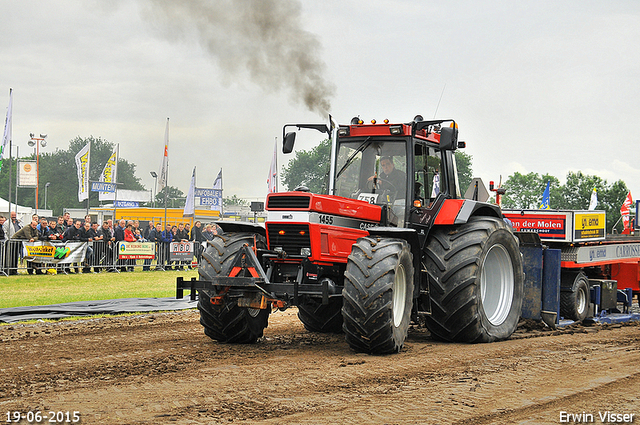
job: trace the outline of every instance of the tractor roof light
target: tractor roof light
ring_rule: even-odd
[[[338,136],[344,137],[349,136],[350,132],[349,131],[349,127],[339,127],[338,132]]]
[[[350,124],[353,125],[357,125],[362,124],[362,120],[358,117],[357,116],[352,118]]]
[[[386,124],[389,124],[389,120],[388,119],[384,119],[384,121],[382,121]]]
[[[374,119],[372,119],[371,122],[371,124],[376,124],[376,120]]]
[[[394,135],[398,135],[402,134],[402,126],[400,125],[396,125],[398,126],[393,126],[389,127],[390,131],[390,134]]]

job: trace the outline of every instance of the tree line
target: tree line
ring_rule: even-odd
[[[621,218],[620,208],[629,190],[623,181],[619,180],[611,184],[597,176],[587,175],[579,171],[567,173],[565,184],[561,184],[557,177],[546,174],[531,173],[523,174],[517,172],[507,178],[502,187],[507,190],[502,199],[502,207],[506,209],[539,209],[542,201],[542,196],[548,182],[550,182],[550,208],[560,210],[587,210],[593,189],[597,190],[598,204],[596,209],[606,211],[607,221],[607,231],[611,232],[614,224],[618,223],[616,229],[622,232],[622,224],[617,221]],[[292,190],[301,185],[307,186],[314,193],[326,193],[330,156],[331,143],[329,139],[325,139],[316,146],[306,151],[300,150],[295,152],[295,157],[290,160],[281,173],[282,184],[288,190]],[[464,194],[472,180],[472,156],[459,150],[455,154],[461,192]],[[489,202],[496,202],[494,198]]]
[[[115,144],[99,137],[90,136],[85,138],[78,136],[70,141],[67,149],[57,149],[53,152],[39,151],[39,176],[38,209],[51,209],[54,215],[61,215],[65,210],[70,208],[79,209],[86,208],[87,201],[78,202],[78,182],[75,155],[91,141],[89,181],[98,181],[106,163],[114,150]],[[0,172],[0,197],[9,200],[9,170],[11,170],[11,202],[16,204],[16,166],[18,160],[36,160],[36,152],[29,149],[29,153],[17,159],[4,155]],[[118,158],[118,189],[137,190],[147,190],[136,175],[136,165],[123,158]],[[155,206],[163,209],[165,200],[165,191],[167,194],[167,208],[180,208],[184,207],[186,196],[181,190],[173,186],[168,186],[156,194],[154,202],[142,205],[148,207]],[[35,208],[35,188],[17,188],[17,203],[23,206]],[[223,205],[227,206],[242,205],[248,203],[234,195],[223,199]],[[96,207],[101,205],[98,192],[89,192],[89,207]],[[44,187],[49,183],[46,191]]]

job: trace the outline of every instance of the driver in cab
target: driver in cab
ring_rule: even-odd
[[[385,156],[380,159],[380,164],[382,171],[379,175],[375,174],[367,179],[374,186],[372,187],[382,190],[388,190],[392,193],[402,193],[405,187],[406,177],[405,173],[397,169],[396,169],[391,157]]]

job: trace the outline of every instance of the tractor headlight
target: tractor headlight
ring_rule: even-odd
[[[311,248],[309,247],[303,247],[302,249],[301,247],[300,253],[302,256],[306,256],[307,257],[311,256]]]

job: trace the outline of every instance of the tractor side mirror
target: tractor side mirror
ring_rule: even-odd
[[[440,150],[453,150],[457,149],[458,145],[457,141],[458,131],[457,129],[449,127],[442,127],[440,135]]]
[[[293,150],[294,145],[296,136],[296,132],[287,132],[285,136],[283,142],[283,153],[286,154],[291,153]]]

